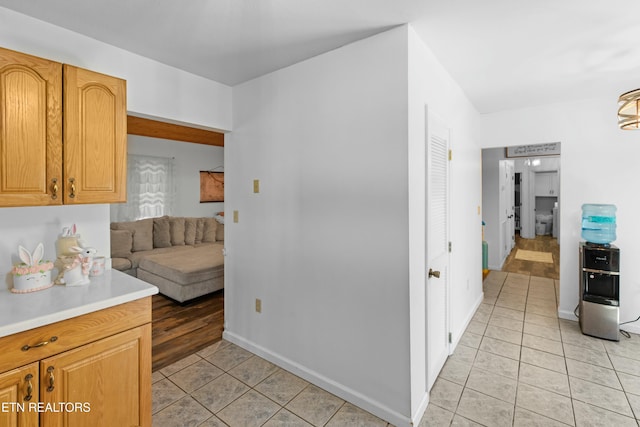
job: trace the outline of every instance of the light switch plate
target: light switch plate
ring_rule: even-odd
[[[239,221],[239,212],[236,210],[234,210],[233,213],[233,219],[234,223],[238,223]]]
[[[262,309],[261,303],[261,299],[256,298],[255,303],[255,310],[257,313],[261,313]]]
[[[260,188],[260,184],[258,179],[254,179],[256,180],[253,180],[253,192],[255,193],[259,193],[260,191],[259,186]]]

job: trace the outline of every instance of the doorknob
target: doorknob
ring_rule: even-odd
[[[440,276],[440,271],[435,271],[430,268],[428,273],[428,277],[430,278],[432,277],[439,278]]]

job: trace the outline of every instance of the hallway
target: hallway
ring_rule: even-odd
[[[515,246],[503,264],[502,271],[516,273],[525,274],[538,277],[542,277],[559,280],[560,276],[559,261],[560,253],[558,239],[547,235],[539,235],[532,239],[525,239],[516,234],[515,237]],[[518,259],[516,259],[517,249],[551,253],[553,258],[553,263],[538,262]]]

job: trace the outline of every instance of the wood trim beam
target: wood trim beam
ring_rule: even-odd
[[[224,147],[224,133],[201,129],[143,118],[127,115],[127,134],[188,142],[202,144]]]

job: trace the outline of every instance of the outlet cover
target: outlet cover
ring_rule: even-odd
[[[253,180],[253,192],[255,193],[259,193],[260,191],[260,183],[258,179],[254,179],[256,180]]]
[[[262,310],[262,306],[261,299],[256,298],[255,303],[255,310],[257,313],[261,313]]]
[[[239,221],[239,214],[238,210],[234,210],[233,213],[233,219],[234,223],[238,223]]]

